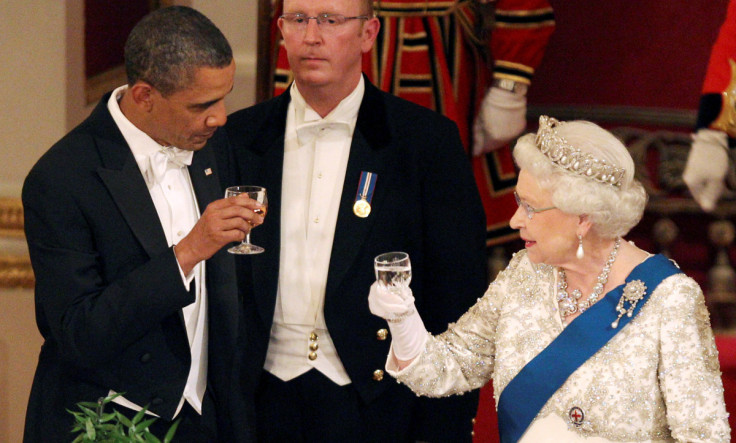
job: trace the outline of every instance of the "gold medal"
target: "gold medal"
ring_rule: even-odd
[[[364,218],[368,217],[371,211],[371,205],[364,199],[360,199],[354,203],[353,210],[354,214],[359,217]]]
[[[358,190],[356,194],[353,210],[354,214],[360,218],[364,218],[368,217],[371,211],[371,202],[376,181],[377,175],[374,173],[366,171],[362,171],[358,186]]]

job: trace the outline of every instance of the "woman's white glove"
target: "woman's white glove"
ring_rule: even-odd
[[[728,146],[728,137],[725,132],[709,129],[700,129],[693,136],[693,142],[683,174],[683,179],[695,199],[704,211],[710,212],[714,210],[718,200],[725,188],[725,181],[729,165]]]
[[[526,126],[526,107],[527,101],[524,94],[509,91],[496,87],[491,87],[481,103],[473,128],[473,155],[478,156],[495,150],[507,144],[522,133]]]
[[[374,281],[371,287],[368,299],[370,312],[387,320],[392,337],[392,349],[395,356],[398,360],[406,361],[413,360],[421,352],[427,339],[427,331],[421,318],[415,308],[412,292],[410,288],[389,287]]]

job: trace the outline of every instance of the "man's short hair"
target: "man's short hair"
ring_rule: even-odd
[[[125,65],[128,84],[132,85],[138,81],[145,81],[167,96],[186,88],[193,82],[196,70],[201,67],[222,68],[229,66],[233,58],[232,50],[227,40],[218,28],[205,16],[192,8],[181,6],[172,6],[153,11],[138,22],[129,35],[124,48]]]
[[[365,0],[363,1],[364,5],[363,7],[364,11],[363,14],[370,16],[371,18],[374,14],[373,0]]]

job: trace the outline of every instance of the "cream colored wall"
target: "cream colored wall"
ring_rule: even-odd
[[[85,104],[83,69],[83,0],[0,0],[0,157],[0,197],[19,198],[24,177],[35,162],[52,144],[87,116],[93,106]],[[42,339],[35,326],[32,289],[0,288],[0,443],[21,441],[24,413]],[[230,111],[253,104],[255,97],[256,24],[257,4],[255,0],[184,0],[176,2],[195,7],[213,20],[228,38],[233,48],[237,67],[235,89],[226,101]],[[24,240],[0,237],[0,257],[27,256]]]
[[[22,432],[26,407],[34,370],[42,340],[35,327],[35,321],[33,307],[33,292],[29,289],[5,289],[0,294],[0,442],[20,442],[22,438]]]
[[[92,108],[84,103],[83,54],[83,0],[0,0],[0,86],[0,127],[3,135],[0,139],[0,196],[19,197],[23,179],[32,165],[46,149],[86,116]],[[228,38],[233,48],[237,67],[235,88],[226,101],[230,111],[253,104],[255,97],[256,26],[257,4],[256,0],[182,0],[177,3],[192,5],[212,19]]]
[[[258,8],[258,2],[254,0],[194,0],[187,3],[209,17],[222,31],[228,39],[233,49],[236,66],[235,84],[233,91],[226,99],[226,104],[230,112],[255,103],[256,61],[256,39],[257,34],[256,23]]]
[[[65,3],[57,0],[0,0],[0,102],[2,106],[0,113],[0,125],[3,134],[0,138],[0,156],[3,173],[0,179],[0,191],[7,196],[19,196],[20,186],[25,175],[34,162],[48,146],[64,133],[66,128],[65,47]]]

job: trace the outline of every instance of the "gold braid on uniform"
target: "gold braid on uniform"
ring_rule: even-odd
[[[729,84],[721,94],[722,100],[722,105],[721,110],[716,120],[710,124],[710,128],[722,131],[732,138],[736,138],[736,62],[732,59],[728,60],[731,71],[731,79]]]

